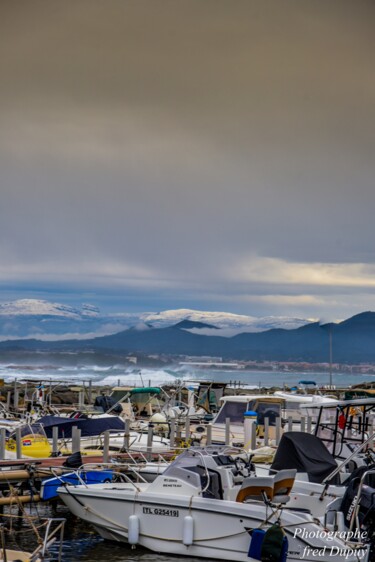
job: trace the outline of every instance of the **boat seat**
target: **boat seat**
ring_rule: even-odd
[[[270,476],[264,477],[250,476],[245,478],[239,491],[236,498],[236,502],[242,503],[249,500],[263,501],[266,500],[272,501],[274,496],[274,477]]]
[[[296,469],[284,469],[277,472],[274,476],[274,494],[272,502],[278,504],[282,504],[287,503],[290,499],[290,492],[294,484],[295,479],[297,471]]]
[[[122,410],[121,414],[119,415],[124,419],[128,419],[134,422],[135,418],[132,405],[131,403],[126,402],[121,404]]]
[[[223,499],[223,490],[221,484],[221,479],[220,474],[216,471],[212,469],[197,465],[198,466],[186,467],[189,472],[195,473],[199,475],[201,484],[202,490],[206,488],[207,484],[208,483],[207,489],[202,493],[202,497],[217,499]],[[209,482],[207,481],[207,474],[208,472]]]

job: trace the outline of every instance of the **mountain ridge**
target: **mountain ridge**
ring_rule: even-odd
[[[183,321],[204,323],[208,326],[198,328],[201,334],[203,329],[208,331],[220,329],[225,330],[228,336],[244,331],[260,331],[274,327],[281,327],[294,328],[308,322],[310,320],[285,317],[266,317],[260,318],[223,312],[195,311],[191,309],[184,309],[168,310],[155,313],[151,312],[131,313],[101,313],[96,306],[89,304],[74,307],[69,305],[37,299],[21,299],[0,304],[0,340],[34,338],[48,340],[86,339],[91,337],[109,335],[131,327],[146,325],[151,325],[156,328],[161,328],[171,326]],[[188,329],[193,330],[197,329],[192,323]]]
[[[152,327],[146,330],[127,329],[112,335],[108,335],[85,340],[72,340],[48,342],[37,340],[22,340],[6,342],[0,342],[0,349],[7,349],[53,351],[92,351],[113,352],[125,354],[134,353],[176,356],[180,355],[209,356],[219,356],[225,359],[324,362],[329,361],[329,333],[332,333],[332,343],[334,361],[346,363],[375,362],[375,312],[366,311],[341,322],[322,325],[318,322],[313,323],[291,330],[279,328],[253,333],[243,333],[230,337],[221,336],[221,330],[217,330],[215,335],[209,335],[194,333],[184,328],[185,324],[161,328]],[[204,324],[195,323],[195,328],[205,328]]]

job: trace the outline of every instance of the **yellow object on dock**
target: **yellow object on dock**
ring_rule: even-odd
[[[47,439],[44,435],[36,434],[30,434],[22,437],[21,442],[21,452],[22,456],[34,458],[45,458],[51,456],[52,449],[50,444]],[[16,452],[16,441],[14,438],[10,438],[6,444],[6,450],[10,452]]]

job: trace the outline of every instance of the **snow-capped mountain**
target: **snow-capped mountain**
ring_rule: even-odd
[[[295,329],[310,322],[309,320],[290,317],[256,317],[236,314],[223,312],[213,312],[199,311],[188,309],[179,309],[175,310],[169,310],[152,314],[142,315],[143,321],[150,323],[155,327],[165,327],[187,320],[213,325],[225,331],[230,330],[234,333],[245,332],[259,332],[274,328]],[[200,329],[199,333],[203,333]]]
[[[36,317],[41,316],[58,316],[66,318],[79,319],[83,317],[97,317],[99,314],[99,309],[93,305],[87,304],[83,304],[80,310],[70,306],[57,303],[52,303],[44,300],[34,299],[21,299],[19,300],[4,303],[0,303],[0,316],[32,316]]]
[[[170,310],[159,312],[104,314],[95,306],[90,304],[84,304],[79,308],[63,304],[34,299],[23,299],[10,302],[0,303],[0,340],[32,338],[44,340],[85,339],[118,333],[129,328],[133,328],[139,331],[155,328],[162,328],[174,325],[186,320],[213,326],[205,328],[199,327],[188,328],[189,331],[207,335],[218,335],[219,330],[221,336],[230,336],[243,332],[258,332],[273,328],[280,328],[293,329],[309,322],[305,319],[282,317],[269,317],[261,318],[222,312],[211,312],[186,309]]]

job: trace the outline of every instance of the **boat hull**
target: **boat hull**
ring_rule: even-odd
[[[123,484],[115,488],[111,485],[98,487],[94,485],[87,488],[81,487],[66,489],[59,489],[60,496],[74,514],[91,523],[104,538],[124,542],[133,542],[153,551],[172,554],[242,562],[256,560],[248,556],[251,539],[251,531],[261,527],[265,519],[266,509],[263,503],[243,504],[229,501],[204,498],[199,496],[192,497],[172,495],[161,496],[145,492],[140,488],[138,492]],[[288,561],[296,561],[302,559],[308,562],[316,561],[318,555],[320,562],[341,562],[343,556],[332,556],[331,548],[342,549],[343,543],[335,539],[329,543],[323,538],[315,537],[303,540],[295,536],[297,528],[306,528],[318,535],[323,529],[315,525],[311,517],[306,515],[302,518],[286,511],[281,516],[281,523],[285,528],[289,543],[288,554]],[[129,539],[129,531],[132,515],[137,520],[138,530],[136,541]],[[363,550],[358,557],[349,553],[345,560],[349,562],[367,561],[367,551]],[[269,521],[274,522],[276,517],[270,516]],[[319,549],[319,554],[313,553],[313,549]],[[269,517],[272,510],[268,510]]]

